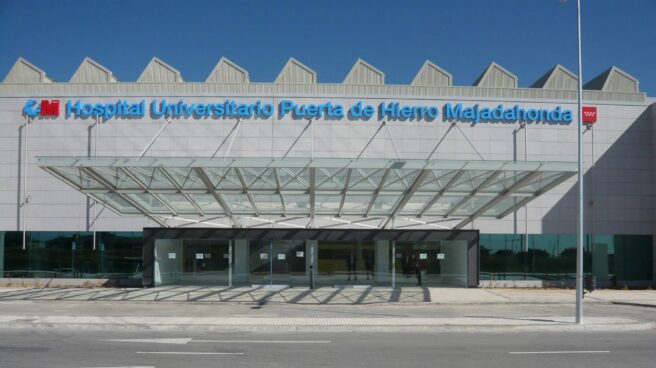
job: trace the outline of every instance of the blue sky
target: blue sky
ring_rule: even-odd
[[[317,71],[320,82],[341,82],[357,58],[362,58],[383,71],[389,84],[408,84],[427,58],[453,74],[455,85],[471,85],[490,62],[495,61],[518,75],[520,87],[528,86],[558,62],[576,73],[576,12],[574,0],[564,3],[559,0],[511,0],[341,1],[254,1],[86,0],[35,1],[25,0],[0,0],[0,77],[4,77],[18,57],[22,56],[44,70],[57,81],[67,81],[86,55],[111,69],[121,81],[134,81],[152,57],[157,56],[181,71],[186,81],[204,81],[221,56],[225,56],[248,70],[253,82],[272,82],[289,57],[294,57]],[[614,64],[639,79],[641,90],[656,97],[656,49],[654,45],[656,0],[583,0],[584,83]]]

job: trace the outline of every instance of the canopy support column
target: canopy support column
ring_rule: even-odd
[[[468,195],[466,196],[459,202],[450,209],[444,216],[445,218],[449,217],[470,200],[475,197],[478,192],[485,188],[495,180],[502,172],[501,170],[497,170],[490,175],[478,186]]]
[[[423,207],[417,217],[420,218],[424,215],[424,213],[430,209],[450,188],[454,186],[459,179],[465,172],[464,170],[459,170],[449,181],[427,204]]]
[[[168,171],[163,167],[158,167],[159,170],[166,178],[185,198],[198,212],[200,217],[204,217],[205,213],[202,209],[196,202],[193,198],[191,198],[189,194],[185,193]]]
[[[140,212],[151,219],[159,224],[164,227],[170,227],[165,222],[152,215],[144,208],[140,204],[133,200],[128,196],[120,192],[110,183],[99,175],[91,168],[81,167],[80,170],[85,173],[91,177],[96,181],[101,184],[109,191],[116,194],[134,207]]]
[[[390,172],[390,169],[386,169],[380,182],[377,188],[374,192],[365,212],[365,213],[364,217],[368,217],[371,210],[380,192],[383,188],[387,178]]]
[[[309,185],[309,196],[310,216],[310,220],[307,225],[308,228],[313,224],[315,216],[316,210],[315,206],[316,204],[316,198],[315,191],[316,183],[316,168],[309,168],[310,182]]]
[[[238,220],[233,214],[231,210],[225,201],[219,193],[215,189],[213,184],[205,172],[203,168],[195,167],[194,170],[196,174],[201,180],[205,185],[210,194],[212,195],[232,222],[234,227],[242,227],[241,223]]]
[[[349,168],[346,175],[344,187],[341,194],[342,194],[338,210],[338,217],[341,217],[343,213],[343,209],[348,188],[349,187],[352,170],[353,169]]]
[[[521,188],[537,177],[541,174],[539,171],[534,171],[527,174],[515,183],[509,188],[500,194],[499,196],[495,197],[461,222],[456,225],[453,229],[460,229],[508,197]]]
[[[523,199],[497,216],[495,218],[500,219],[510,214],[519,208],[523,207],[526,204],[532,200],[564,182],[576,174],[575,172],[571,172],[562,174],[559,178],[535,192],[530,196]]]
[[[410,199],[421,185],[428,174],[430,170],[422,169],[413,183],[399,201],[397,205],[392,212],[388,219],[383,223],[382,228],[387,228],[391,222],[405,206]]]

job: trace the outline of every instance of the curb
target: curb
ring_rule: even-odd
[[[203,325],[131,324],[101,323],[88,324],[69,323],[0,322],[0,329],[47,329],[70,330],[84,330],[88,331],[99,330],[141,331],[182,332],[333,332],[389,332],[412,333],[451,332],[477,333],[484,332],[589,332],[617,332],[642,331],[656,329],[656,322],[621,324],[598,324],[584,325],[569,324],[547,325],[484,325],[433,325],[427,326],[405,325],[368,325],[364,326],[332,325],[264,325],[260,326],[246,325]]]
[[[441,302],[437,301],[423,302],[418,302],[414,301],[410,302],[371,302],[349,303],[304,303],[300,302],[292,303],[281,301],[271,300],[267,300],[266,304],[271,305],[273,304],[282,306],[286,305],[303,306],[378,306],[382,307],[387,306],[465,306],[488,305],[567,305],[574,304],[574,301],[538,301],[534,300],[524,301],[501,301]],[[68,299],[64,300],[39,298],[25,299],[18,298],[14,299],[6,298],[8,299],[0,299],[0,304],[7,302],[44,302],[63,303],[67,302],[88,303],[145,304],[178,304],[201,305],[242,305],[249,306],[262,304],[261,302],[249,300],[250,301],[196,301],[174,300],[128,300],[98,299],[94,300],[84,299]],[[656,307],[656,305],[618,302],[605,300],[586,300],[585,304],[617,304],[635,306],[649,306]]]
[[[328,332],[388,332],[411,333],[450,332],[473,333],[492,332],[621,332],[650,330],[656,328],[656,324],[652,323],[629,325],[568,325],[550,326],[520,325],[516,326],[480,325],[421,326],[284,326],[259,326],[261,327],[231,325],[219,326],[214,325],[206,326],[152,325],[132,325],[98,324],[91,325],[79,324],[68,324],[46,323],[39,324],[23,323],[2,323],[0,328],[7,329],[26,329],[93,330],[147,331],[154,331],[167,332],[171,331],[188,332]]]
[[[610,304],[620,305],[633,306],[651,308],[656,308],[656,305],[652,304],[648,304],[632,302],[631,302],[611,301]]]

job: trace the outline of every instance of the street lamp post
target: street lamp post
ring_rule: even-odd
[[[578,55],[578,89],[577,93],[578,107],[577,131],[578,137],[578,211],[577,234],[576,281],[576,324],[583,324],[583,307],[582,303],[583,295],[583,253],[584,231],[584,207],[583,166],[583,151],[582,106],[582,69],[581,24],[581,0],[577,0]]]
[[[576,324],[583,324],[583,308],[582,304],[583,298],[583,253],[584,231],[584,212],[583,163],[583,156],[582,103],[582,79],[581,14],[581,0],[577,0],[577,31],[578,53],[578,69],[577,106],[578,112],[577,125],[577,140],[578,162],[577,183],[578,189],[577,234],[576,279],[576,314],[575,318]],[[569,0],[561,0],[563,3]]]

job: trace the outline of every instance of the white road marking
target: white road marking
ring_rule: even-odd
[[[193,342],[206,343],[259,343],[282,344],[329,344],[332,342],[329,340],[268,340],[205,340],[193,339],[192,343]]]
[[[582,354],[603,353],[610,353],[610,351],[606,350],[585,351],[581,350],[583,351],[544,351],[522,352],[509,352],[509,354]]]
[[[148,352],[138,351],[135,353],[140,354],[156,354],[177,355],[244,355],[244,353],[242,352]]]
[[[159,339],[118,339],[100,340],[107,342],[123,342],[144,343],[148,343],[169,344],[179,344],[181,345],[189,343],[193,339],[189,338],[161,338]]]
[[[84,368],[157,368],[154,366],[117,366],[115,367],[81,367]]]

